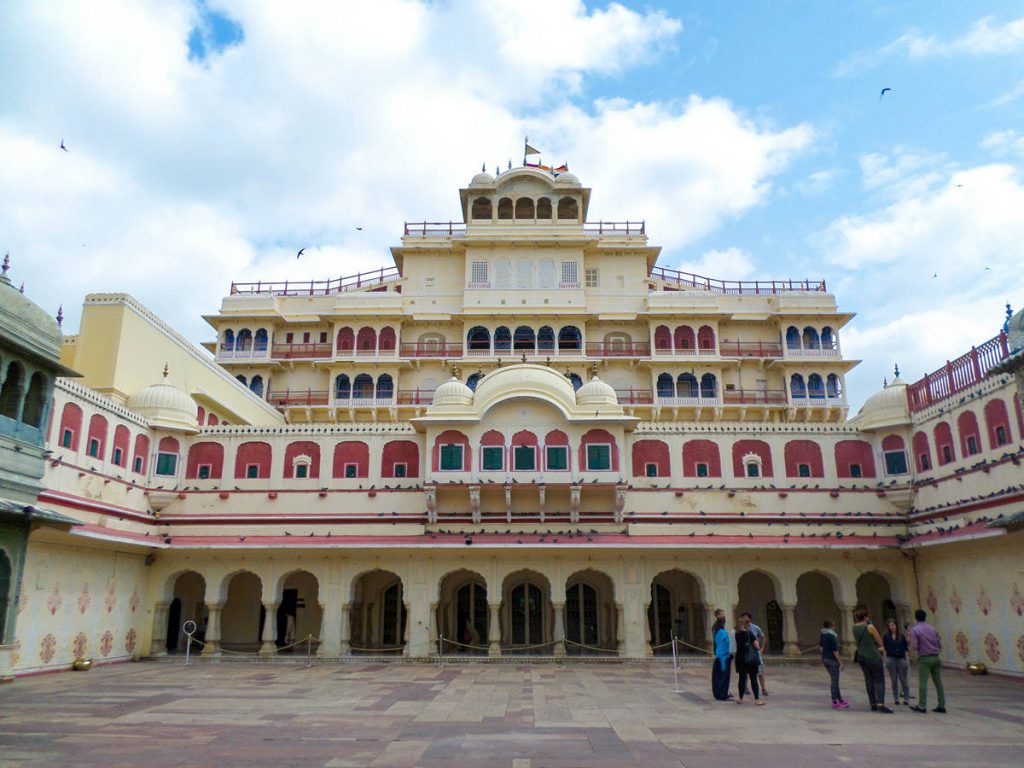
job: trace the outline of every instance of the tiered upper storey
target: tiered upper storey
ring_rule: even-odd
[[[463,222],[406,222],[401,246],[392,248],[395,267],[331,281],[234,284],[219,313],[207,318],[217,331],[216,358],[259,395],[284,412],[290,422],[406,420],[424,414],[436,388],[454,374],[471,389],[489,372],[511,363],[531,362],[554,367],[578,389],[596,373],[613,387],[627,413],[647,420],[840,421],[845,418],[844,374],[857,362],[843,359],[838,332],[853,316],[839,311],[823,281],[722,281],[658,267],[660,248],[649,245],[644,222],[587,222],[590,192],[573,176],[523,167],[496,176],[480,172],[460,194]]]

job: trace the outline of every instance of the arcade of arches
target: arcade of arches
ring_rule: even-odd
[[[768,635],[769,652],[794,656],[815,648],[823,619],[836,621],[844,644],[852,644],[852,609],[863,602],[877,624],[893,616],[902,624],[910,620],[910,600],[894,570],[868,564],[856,570],[845,567],[834,572],[790,563],[731,569],[722,559],[682,565],[614,560],[580,563],[523,562],[519,568],[501,571],[495,559],[465,560],[455,566],[409,559],[386,566],[374,563],[357,570],[349,563],[310,559],[279,573],[268,574],[254,566],[225,570],[223,563],[199,564],[166,573],[154,611],[152,653],[183,653],[186,639],[181,628],[187,620],[196,621],[202,653],[247,652],[267,655],[309,645],[322,657],[356,654],[396,654],[419,657],[443,654],[514,655],[610,655],[634,658],[671,653],[671,639],[678,638],[682,653],[702,654],[709,647],[708,630],[719,606],[735,617],[747,610]]]

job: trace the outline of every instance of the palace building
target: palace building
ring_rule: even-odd
[[[894,378],[850,417],[844,376],[858,362],[843,356],[842,335],[851,318],[821,280],[728,281],[662,268],[643,222],[591,222],[587,216],[591,192],[573,175],[526,167],[476,176],[460,193],[461,223],[407,222],[391,268],[325,281],[234,283],[209,322],[214,340],[198,349],[128,294],[87,295],[78,335],[67,336],[6,281],[0,288],[0,453],[36,479],[18,483],[6,466],[0,512],[0,675],[68,668],[77,657],[105,661],[182,652],[186,620],[197,622],[202,655],[270,654],[304,639],[323,660],[362,654],[424,658],[437,655],[646,657],[670,653],[673,635],[695,654],[706,648],[713,609],[750,610],[779,656],[814,653],[822,619],[835,619],[845,645],[852,645],[852,608],[866,602],[876,622],[925,607],[945,638],[947,664],[983,661],[993,671],[1024,674],[1024,484],[1020,365],[1024,315],[1014,315],[991,338],[913,384]],[[24,320],[39,331],[40,344],[26,348]]]

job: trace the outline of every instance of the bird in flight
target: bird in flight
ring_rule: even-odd
[[[357,231],[361,231],[364,229],[360,226],[357,226],[356,229]]]
[[[892,88],[886,87],[881,90],[880,95],[880,100],[884,97],[887,92],[891,92]]]
[[[59,148],[66,152],[69,152],[68,148],[66,147],[63,139],[62,138]]]
[[[935,272],[934,274],[933,272],[932,279],[938,278],[937,277],[937,272]]]
[[[305,250],[305,248],[300,248],[297,253],[296,256],[297,259],[301,257],[303,254]]]

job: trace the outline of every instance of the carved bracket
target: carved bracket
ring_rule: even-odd
[[[622,485],[616,487],[615,494],[615,513],[614,517],[615,523],[620,524],[624,522],[624,514],[623,514],[628,486]]]
[[[436,524],[438,519],[437,513],[436,496],[436,486],[428,485],[425,489],[428,524]]]
[[[479,485],[469,485],[469,492],[470,506],[472,514],[472,519],[474,524],[480,524],[481,520],[480,495],[481,490]]]
[[[581,485],[575,484],[570,486],[570,522],[577,525],[580,521],[580,511]]]

